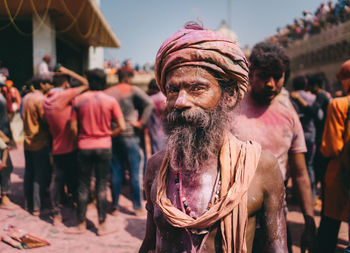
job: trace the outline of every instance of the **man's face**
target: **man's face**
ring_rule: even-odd
[[[341,80],[341,83],[346,94],[349,92],[350,88],[350,78],[346,78],[346,79]]]
[[[252,96],[255,101],[261,104],[266,105],[270,104],[273,99],[279,94],[283,86],[284,80],[284,73],[269,72],[258,69],[256,69],[251,72],[250,77],[251,86],[252,92]]]
[[[53,86],[51,83],[45,82],[47,83],[41,83],[40,85],[43,92],[45,95],[51,88],[52,90]]]
[[[214,108],[218,103],[221,97],[221,89],[216,78],[205,69],[194,67],[186,66],[175,69],[168,74],[166,79],[165,90],[167,98],[167,110],[171,111],[175,110],[179,112],[195,110],[199,108],[205,110]]]
[[[214,76],[204,69],[192,67],[181,67],[170,72],[167,77],[165,89],[167,96],[167,102],[165,122],[165,129],[168,136],[168,146],[170,162],[171,167],[176,170],[195,172],[200,172],[203,167],[210,158],[217,155],[218,150],[223,140],[223,133],[227,129],[228,115],[228,111],[225,100],[222,96],[222,92],[218,82]]]

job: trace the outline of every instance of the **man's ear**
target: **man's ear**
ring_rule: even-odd
[[[232,110],[235,107],[239,100],[238,93],[239,95],[238,90],[235,90],[233,94],[229,94],[228,92],[224,92],[224,96],[225,102],[228,108]]]

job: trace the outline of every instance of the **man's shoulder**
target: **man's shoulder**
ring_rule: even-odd
[[[152,173],[159,170],[160,167],[164,159],[166,151],[165,150],[161,150],[151,156],[147,163],[147,169],[146,174],[147,172]]]
[[[274,183],[277,187],[277,184],[283,184],[283,179],[281,171],[278,162],[276,158],[270,151],[266,150],[262,150],[257,168],[255,176],[259,177],[261,184],[263,188],[268,189],[273,188]]]
[[[44,100],[46,96],[39,91],[34,91],[29,93],[24,96],[23,101],[31,101],[31,102]]]
[[[278,164],[277,158],[269,151],[265,149],[262,149],[260,157],[256,172],[259,175],[263,177],[271,177],[276,173],[282,174],[281,173]]]
[[[350,97],[345,96],[343,97],[334,98],[334,99],[330,101],[329,106],[335,108],[335,109],[339,109],[343,107],[348,105],[348,99],[350,99]]]

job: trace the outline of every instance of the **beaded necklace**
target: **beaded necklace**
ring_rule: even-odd
[[[202,229],[188,228],[190,229],[185,228],[186,233],[188,234],[191,246],[191,252],[200,252],[202,247],[203,247],[205,241],[209,234],[209,228]],[[175,186],[178,192],[181,208],[182,211],[193,218],[196,219],[195,214],[189,206],[186,198],[183,194],[182,187],[182,174],[179,172],[174,171],[174,178]],[[207,207],[207,211],[213,206],[211,205],[216,203],[220,196],[221,183],[220,174],[220,170],[219,168],[217,175],[210,199]],[[198,251],[194,245],[193,240],[191,234],[199,236],[203,236],[202,241],[199,246],[199,247]]]
[[[193,218],[196,219],[195,215],[191,208],[188,204],[186,197],[183,195],[182,186],[182,174],[179,172],[174,171],[174,180],[176,188],[178,191],[182,211]],[[221,182],[220,175],[220,171],[219,169],[217,176],[209,202],[207,207],[207,211],[211,208],[213,204],[215,204],[218,200],[220,196]]]

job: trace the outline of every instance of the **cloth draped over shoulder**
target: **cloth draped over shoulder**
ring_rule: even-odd
[[[247,89],[249,80],[248,75],[248,61],[237,44],[226,37],[211,30],[202,30],[184,29],[177,32],[165,40],[158,51],[156,58],[155,69],[155,75],[157,84],[162,92],[165,93],[165,84],[166,74],[173,69],[183,66],[190,66],[203,67],[212,71],[221,77],[231,80],[236,80],[238,84],[238,98],[242,98]]]
[[[166,219],[172,226],[182,228],[190,228],[201,229],[208,228],[220,220],[220,227],[223,240],[222,245],[223,252],[228,253],[243,253],[247,252],[246,239],[246,233],[248,218],[248,211],[247,207],[248,195],[248,189],[256,170],[259,160],[261,152],[261,146],[257,143],[248,141],[243,143],[231,134],[227,132],[225,135],[225,140],[220,152],[220,162],[221,182],[220,199],[205,213],[201,216],[195,219],[173,206],[166,193],[167,185],[167,177],[169,165],[168,155],[165,156],[157,177],[157,194],[156,201]]]

